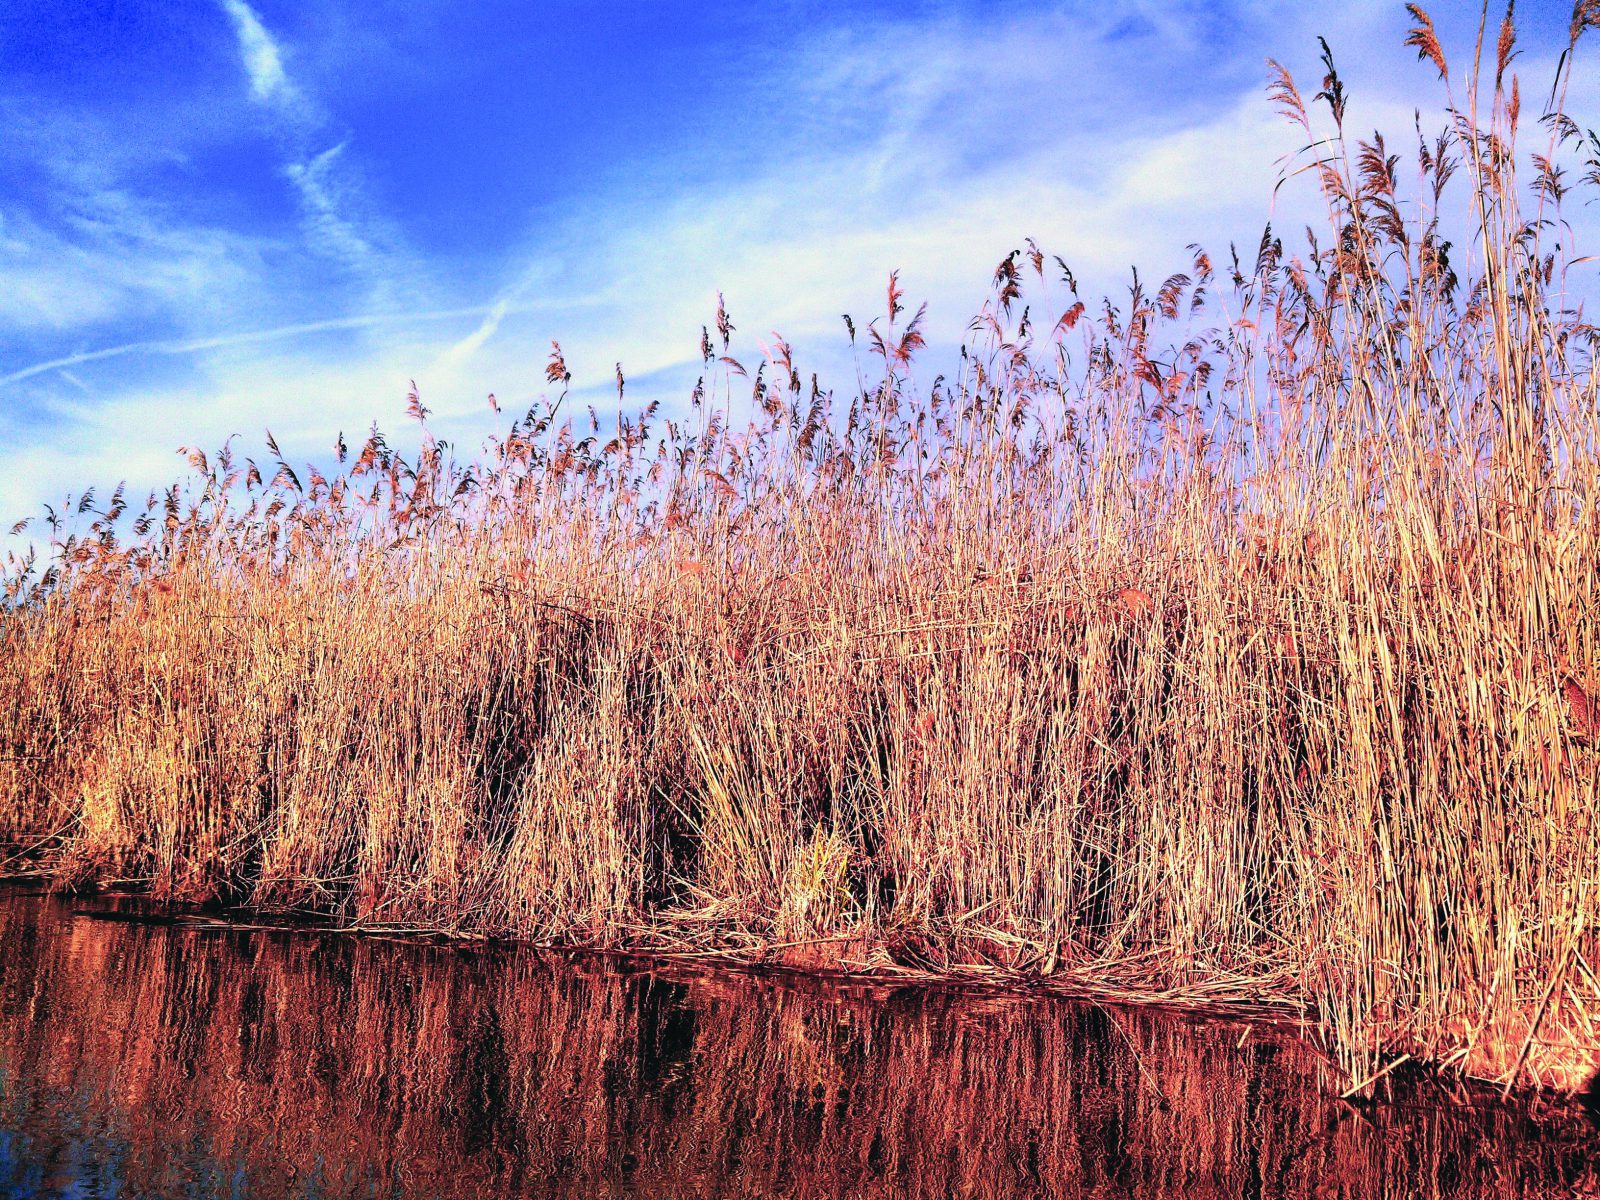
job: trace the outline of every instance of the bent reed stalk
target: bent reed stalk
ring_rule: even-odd
[[[1194,266],[1091,317],[1068,268],[1033,245],[1006,257],[954,377],[919,390],[910,371],[923,334],[891,278],[887,312],[858,338],[879,376],[838,406],[778,340],[752,376],[735,358],[727,311],[701,337],[706,371],[683,420],[620,412],[612,438],[559,422],[562,401],[539,403],[466,464],[425,429],[410,461],[376,432],[331,471],[254,461],[187,450],[195,472],[129,521],[123,495],[49,516],[50,561],[14,565],[0,636],[0,837],[53,840],[63,885],[135,879],[160,896],[329,913],[346,922],[605,945],[690,948],[813,965],[995,972],[1172,1000],[1304,1006],[1355,1079],[1401,1052],[1490,1078],[1576,1086],[1600,1054],[1600,824],[1596,817],[1598,386],[1594,329],[1565,307],[1569,247],[1554,240],[1571,160],[1600,148],[1556,107],[1540,121],[1531,187],[1516,172],[1521,109],[1507,22],[1481,104],[1476,75],[1436,140],[1419,139],[1413,198],[1383,140],[1345,141],[1345,91],[1330,57],[1321,91],[1334,127],[1322,133],[1281,67],[1271,95],[1311,142],[1299,161],[1320,180],[1333,237],[1289,254],[1268,228],[1253,266]],[[1412,44],[1447,75],[1430,23],[1418,9]],[[563,396],[571,376],[557,346],[547,374]],[[1573,42],[1600,9],[1575,14]]]

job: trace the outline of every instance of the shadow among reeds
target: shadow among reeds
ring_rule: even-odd
[[[1409,1083],[1366,1111],[1332,1100],[1316,1078],[1318,1059],[1270,1031],[1045,999],[695,971],[524,949],[443,947],[301,933],[267,933],[99,919],[43,896],[0,894],[0,1184],[10,1193],[118,1185],[125,1194],[379,1196],[865,1196],[1532,1197],[1596,1178],[1592,1127],[1568,1111],[1459,1106],[1432,1084]]]

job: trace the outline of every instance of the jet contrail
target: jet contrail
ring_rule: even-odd
[[[83,352],[38,363],[0,376],[0,387],[42,374],[77,365],[130,354],[182,355],[220,347],[264,342],[325,331],[369,327],[383,324],[443,320],[472,316],[484,316],[496,306],[475,306],[428,312],[338,318],[271,329],[185,340],[145,340]]]

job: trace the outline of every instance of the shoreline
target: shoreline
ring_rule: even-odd
[[[460,949],[555,954],[569,961],[600,960],[655,972],[664,969],[690,976],[702,972],[729,972],[793,984],[811,981],[876,991],[908,988],[1022,1000],[1047,1000],[1161,1014],[1176,1020],[1244,1026],[1241,1043],[1260,1029],[1291,1040],[1318,1060],[1328,1072],[1328,1096],[1359,1109],[1382,1103],[1375,1086],[1390,1076],[1433,1087],[1472,1108],[1490,1104],[1545,1105],[1587,1112],[1600,1130],[1600,1073],[1587,1074],[1575,1063],[1575,1083],[1528,1082],[1520,1075],[1509,1088],[1499,1080],[1466,1072],[1407,1050],[1385,1050],[1385,1063],[1353,1082],[1335,1057],[1317,1042],[1318,1020],[1310,1007],[1287,997],[1256,1000],[1218,998],[1203,985],[1161,992],[1098,982],[1084,975],[1041,976],[985,963],[955,963],[940,970],[881,960],[875,963],[838,953],[835,966],[770,954],[774,950],[862,941],[858,936],[818,938],[759,951],[724,947],[688,947],[665,939],[612,945],[578,941],[543,941],[495,933],[458,931],[414,925],[339,924],[325,914],[272,913],[268,910],[158,898],[134,885],[58,887],[48,867],[31,871],[0,875],[0,893],[31,884],[34,893],[69,903],[136,902],[134,912],[84,910],[77,914],[90,919],[173,926],[200,931],[334,936]]]

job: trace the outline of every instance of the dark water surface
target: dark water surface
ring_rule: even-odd
[[[1593,1132],[1577,1116],[1487,1106],[1473,1111],[1420,1084],[1399,1102],[1359,1113],[1320,1090],[1315,1056],[1291,1042],[1242,1027],[1051,1000],[663,968],[512,948],[454,948],[309,933],[269,933],[141,922],[14,888],[0,888],[0,1196],[349,1197],[406,1196],[1205,1197],[1533,1196],[1585,1194],[1594,1182]]]

